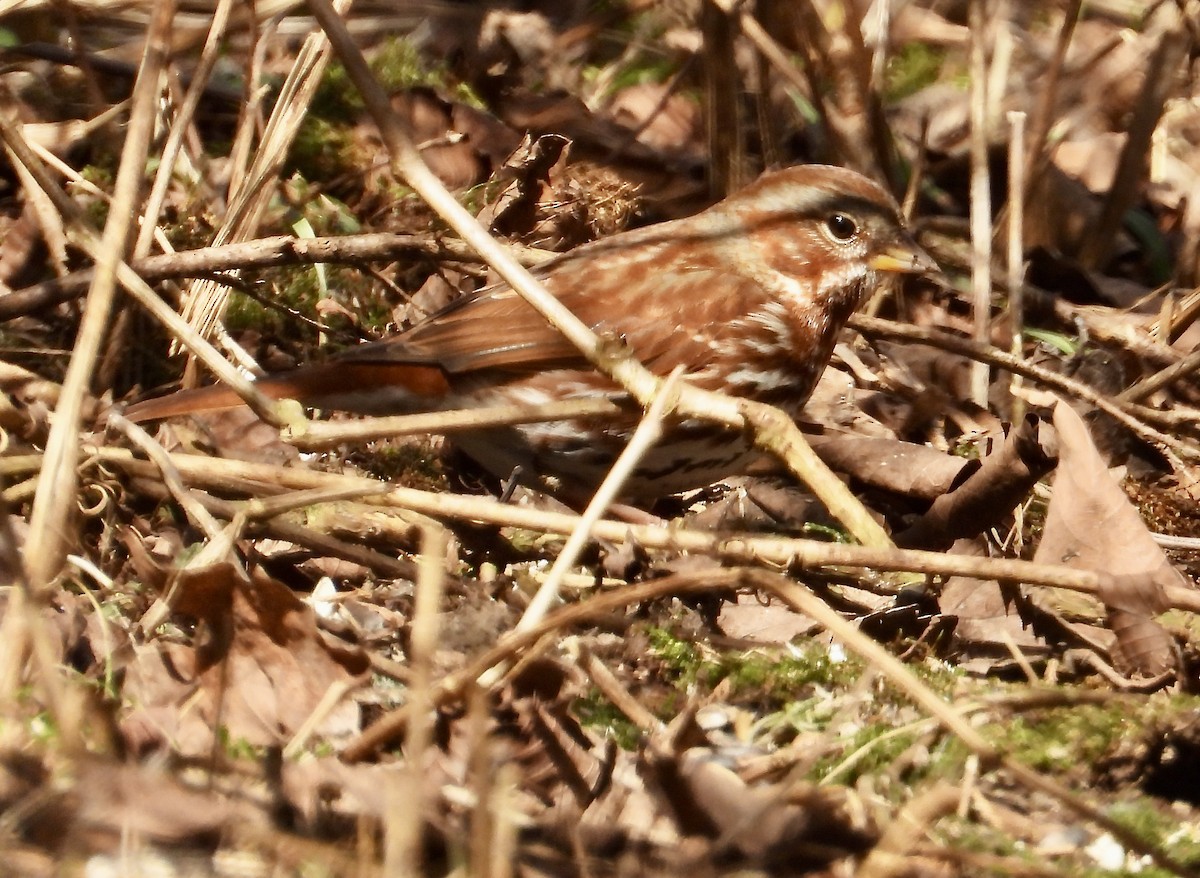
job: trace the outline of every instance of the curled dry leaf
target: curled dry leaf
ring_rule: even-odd
[[[1007,519],[1040,478],[1054,467],[1057,457],[1056,439],[1053,429],[1033,415],[1029,415],[1005,437],[1005,442],[985,457],[981,466],[971,469],[965,479],[935,500],[928,512],[895,538],[898,546],[909,548],[946,549],[956,540],[977,535]]]
[[[754,643],[779,645],[791,643],[797,637],[813,634],[819,628],[814,621],[779,602],[765,600],[757,593],[738,593],[733,600],[722,602],[717,622],[722,633],[729,637]]]
[[[136,648],[125,682],[125,695],[136,707],[123,726],[135,749],[141,749],[163,738],[173,741],[180,753],[206,754],[218,729],[230,740],[260,746],[283,744],[305,724],[334,687],[351,688],[368,673],[368,659],[359,649],[324,637],[317,627],[314,611],[287,587],[256,568],[248,577],[235,565],[224,563],[196,569],[169,571],[152,561],[132,535],[125,540],[139,577],[165,596],[176,616],[196,620],[195,633],[190,643],[177,643],[158,638]],[[316,734],[334,738],[359,731],[358,706],[343,699],[327,710],[316,726]]]
[[[393,95],[392,104],[402,119],[406,121],[423,158],[446,185],[453,189],[465,188],[482,182],[508,151],[515,147],[519,135],[488,114],[442,98],[431,89],[418,87],[404,90]],[[377,132],[370,125],[362,134],[363,142],[378,149]]]
[[[1109,574],[1109,585],[1101,595],[1109,614],[1110,625],[1117,638],[1114,659],[1121,671],[1152,677],[1178,665],[1173,640],[1152,617],[1168,608],[1163,587],[1188,585],[1157,544],[1127,496],[1112,479],[1081,418],[1070,406],[1060,402],[1055,409],[1053,421],[1059,435],[1061,457],[1041,541],[1034,560]]]
[[[749,784],[720,762],[709,749],[696,747],[677,754],[656,754],[647,763],[647,783],[663,796],[683,835],[715,838],[751,861],[825,863],[868,846],[874,840],[874,830],[857,822],[838,791],[770,784]]]
[[[1047,645],[1021,617],[1019,609],[995,580],[983,580],[962,576],[948,578],[942,588],[938,603],[942,612],[957,618],[954,634],[955,647],[962,655],[960,666],[983,672],[994,671],[998,662],[1006,661],[1012,649],[1018,649],[1023,656],[1044,655],[1048,650]],[[982,557],[987,553],[984,539],[961,539],[949,549],[949,554]]]
[[[834,470],[851,476],[862,484],[921,500],[930,501],[942,496],[979,469],[979,462],[943,452],[928,446],[885,438],[846,436],[819,436],[808,438],[816,454]]]
[[[554,190],[562,179],[569,143],[565,138],[555,135],[544,135],[536,138],[527,138],[507,160],[494,177],[493,182],[507,181],[507,186],[477,214],[477,219],[498,234],[532,239],[537,245],[561,250],[564,242],[557,239],[563,236],[552,227],[571,220],[563,208]],[[580,242],[567,236],[566,246]]]

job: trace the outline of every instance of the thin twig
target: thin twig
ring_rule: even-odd
[[[147,257],[131,261],[129,266],[149,284],[172,278],[207,277],[222,272],[325,262],[352,264],[417,256],[440,260],[475,261],[472,250],[454,240],[436,241],[424,236],[383,233],[364,234],[303,239],[284,235]],[[14,291],[0,298],[0,321],[35,312],[75,298],[87,290],[94,273],[88,269]],[[532,265],[545,260],[545,253],[529,248],[518,248],[523,264]]]
[[[881,571],[906,571],[942,576],[956,576],[1053,586],[1090,594],[1100,594],[1109,578],[1104,572],[1033,563],[1016,559],[970,557],[934,552],[873,547],[748,534],[714,534],[710,532],[601,520],[593,528],[593,536],[616,543],[635,541],[644,548],[695,552],[733,560],[749,560],[804,569],[827,567],[859,567]],[[395,487],[371,499],[374,504],[404,509],[438,518],[451,518],[498,526],[509,526],[557,534],[569,534],[579,525],[578,515],[513,506],[490,499]],[[231,473],[258,483],[290,488],[306,488],[361,485],[364,493],[376,491],[380,482],[367,478],[312,472],[232,460],[215,461],[203,455],[174,454],[171,461],[190,485],[226,487]],[[96,459],[133,472],[145,465],[125,449],[84,446]],[[1165,591],[1167,603],[1176,608],[1200,611],[1200,592],[1170,586]]]
[[[1195,351],[1178,362],[1139,381],[1117,394],[1116,399],[1121,402],[1137,402],[1168,386],[1192,375],[1200,370],[1200,351]]]
[[[598,690],[619,710],[645,734],[661,732],[665,724],[646,708],[617,678],[615,674],[593,653],[585,648],[581,658],[580,664]]]
[[[109,426],[119,431],[136,447],[149,457],[161,470],[164,485],[183,510],[192,524],[201,530],[210,541],[216,540],[222,529],[220,525],[204,507],[188,491],[165,449],[142,428],[114,412],[110,412],[107,419]]]
[[[1137,435],[1150,442],[1172,449],[1189,460],[1200,460],[1200,448],[1148,426],[1140,417],[1136,417],[1123,406],[1088,385],[1018,358],[997,348],[948,333],[860,315],[851,318],[849,325],[869,337],[899,339],[928,345],[973,359],[980,359],[1087,402],[1104,411]],[[1147,416],[1153,413],[1148,410],[1139,410],[1139,416]]]

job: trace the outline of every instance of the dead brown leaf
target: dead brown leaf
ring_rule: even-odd
[[[1118,652],[1126,671],[1152,677],[1177,665],[1172,639],[1151,617],[1167,608],[1163,587],[1188,585],[1152,538],[1140,515],[1116,482],[1112,479],[1081,418],[1070,406],[1060,403],[1055,409],[1053,421],[1060,438],[1060,462],[1042,538],[1034,557],[1038,561],[1103,572],[1111,576],[1111,585],[1102,595],[1118,638]],[[1113,613],[1122,614],[1113,621]]]
[[[314,611],[288,588],[256,568],[247,578],[229,563],[179,571],[155,570],[147,555],[135,561],[144,578],[158,586],[177,615],[196,620],[191,644],[167,642],[160,637],[137,648],[126,678],[125,695],[136,706],[123,725],[137,748],[164,737],[187,753],[204,753],[219,729],[231,740],[258,746],[281,745],[305,725],[328,694],[345,693],[361,682],[368,669],[367,658],[359,649],[325,636],[317,627]],[[333,739],[359,731],[358,705],[339,697],[316,718],[316,733]]]

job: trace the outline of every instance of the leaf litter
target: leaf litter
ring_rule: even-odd
[[[1020,232],[1028,267],[1024,326],[1007,319],[1013,290],[999,283],[975,354],[941,347],[932,329],[970,335],[966,15],[923,2],[857,18],[823,2],[799,29],[785,4],[760,3],[759,19],[640,3],[511,12],[486,5],[428,13],[418,27],[387,4],[357,3],[349,17],[423,156],[457,196],[528,263],[627,226],[690,213],[715,197],[710,181],[748,179],[767,165],[822,160],[911,175],[920,238],[947,271],[949,287],[894,290],[869,305],[874,316],[925,331],[930,345],[849,332],[806,414],[816,447],[901,545],[932,551],[875,567],[739,551],[754,534],[845,540],[837,522],[765,457],[750,476],[655,507],[678,541],[636,539],[607,526],[560,584],[566,604],[531,634],[519,624],[576,519],[549,499],[518,493],[506,507],[478,495],[496,487],[426,436],[399,436],[332,451],[298,453],[272,429],[237,412],[162,429],[166,456],[142,460],[100,418],[104,408],[178,376],[168,333],[130,306],[115,319],[86,409],[65,572],[50,582],[26,578],[38,473],[87,288],[48,299],[20,295],[90,266],[74,252],[69,223],[9,152],[0,204],[0,302],[9,295],[2,371],[6,524],[0,536],[5,581],[0,843],[11,874],[793,874],[872,875],[1193,874],[1200,860],[1197,797],[1196,457],[1194,365],[1197,253],[1194,72],[1151,63],[1195,42],[1191,4],[1159,4],[1138,16],[1116,4],[1088,5],[1072,28],[1062,9],[991,16],[991,182],[1005,205],[1005,111],[1030,113],[1033,179]],[[228,184],[245,176],[263,112],[288,99],[303,120],[283,140],[257,209],[237,234],[251,244],[307,226],[347,249],[368,232],[406,235],[429,244],[367,261],[347,257],[318,284],[313,264],[156,274],[159,292],[171,299],[193,278],[230,283],[229,339],[273,364],[300,361],[411,322],[488,276],[385,164],[383,141],[339,65],[282,98],[271,88],[294,66],[300,13],[241,17],[223,38],[233,90],[207,80],[157,218],[165,244],[203,251],[230,220]],[[89,26],[35,2],[13,23],[3,111],[96,221],[107,211],[123,129],[114,126],[142,58],[147,4],[89,10]],[[175,19],[171,74],[189,83],[214,11],[190,6]],[[856,628],[842,630],[814,604],[805,611],[753,571],[769,564]],[[1014,347],[1064,381],[1011,383],[1001,355]],[[994,365],[987,407],[968,401],[971,358]],[[741,83],[709,75],[729,26]],[[420,566],[441,571],[439,606],[422,610]],[[711,136],[719,106],[740,138]],[[430,529],[447,534],[435,558],[419,548]],[[401,488],[367,490],[360,472]],[[162,121],[179,112],[174,86]]]

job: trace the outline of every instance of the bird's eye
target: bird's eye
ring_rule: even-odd
[[[844,214],[836,213],[829,216],[826,221],[826,225],[830,233],[836,240],[844,242],[853,238],[858,231],[858,226],[854,219]]]

